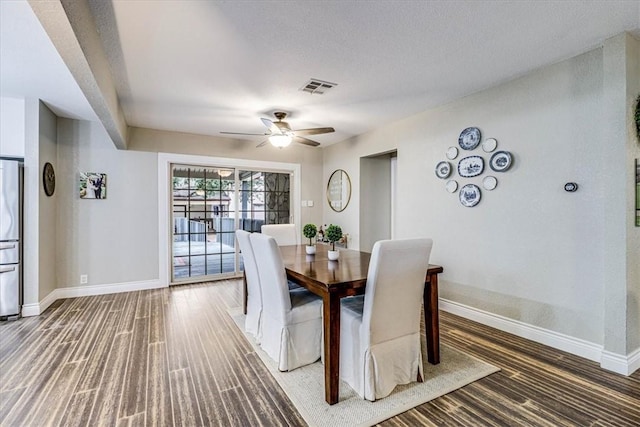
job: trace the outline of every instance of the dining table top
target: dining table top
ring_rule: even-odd
[[[347,286],[353,289],[365,288],[371,255],[370,253],[357,250],[340,248],[338,261],[329,260],[328,253],[331,245],[317,244],[315,255],[306,255],[305,245],[280,246],[284,265],[288,275],[295,279],[303,280],[308,283],[323,287],[330,291],[334,288]],[[438,273],[442,271],[442,266],[429,264],[429,273]]]
[[[305,245],[280,246],[285,267],[291,275],[299,274],[308,281],[314,281],[329,288],[346,283],[356,284],[361,281],[363,287],[366,281],[371,255],[370,253],[347,249],[340,249],[339,260],[333,261],[328,258],[329,245],[317,244],[315,255],[307,255],[305,251]]]

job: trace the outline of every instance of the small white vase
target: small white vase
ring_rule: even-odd
[[[328,253],[328,258],[333,261],[338,260],[339,256],[339,250],[329,250]]]
[[[306,254],[311,255],[315,254],[316,252],[316,247],[315,245],[309,246],[311,245],[307,245],[305,246],[306,252]]]

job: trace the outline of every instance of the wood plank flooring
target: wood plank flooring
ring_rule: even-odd
[[[70,299],[58,301],[41,316],[0,323],[0,426],[299,426],[306,424],[228,316],[227,308],[240,306],[240,279],[154,290]],[[502,371],[383,422],[386,426],[640,426],[640,370],[628,378],[599,369],[598,364],[441,312],[441,338],[443,342],[500,367]]]

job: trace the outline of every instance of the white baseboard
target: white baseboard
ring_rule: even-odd
[[[606,351],[602,351],[601,365],[603,368],[623,375],[628,376],[640,368],[640,347],[627,356],[624,356]]]
[[[627,356],[620,355],[603,350],[603,346],[580,339],[532,325],[492,313],[481,310],[452,301],[440,298],[439,303],[440,309],[514,335],[533,341],[600,363],[602,368],[628,376],[640,367],[640,348]]]
[[[153,289],[168,287],[168,285],[162,285],[159,279],[152,280],[120,283],[112,284],[72,287],[58,288],[53,291],[38,303],[28,304],[22,306],[22,316],[27,317],[40,315],[54,302],[59,299],[72,298],[85,296],[102,295],[125,292]]]

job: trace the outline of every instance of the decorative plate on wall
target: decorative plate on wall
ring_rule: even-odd
[[[507,170],[511,167],[512,163],[512,156],[510,152],[504,151],[498,151],[492,155],[490,161],[490,165],[491,169],[497,172],[503,172]]]
[[[483,188],[490,191],[495,189],[497,185],[498,181],[497,180],[494,176],[486,176],[483,180]]]
[[[446,179],[451,173],[452,168],[450,163],[445,161],[440,161],[436,166],[435,172],[437,177],[441,179]]]
[[[455,190],[456,192],[458,188],[458,184],[457,181],[453,180],[449,180],[446,184],[446,190],[450,193],[455,193]]]
[[[458,151],[457,147],[454,146],[450,146],[452,147],[449,147],[446,153],[446,157],[451,160],[455,159],[458,155]]]
[[[474,177],[480,175],[484,169],[484,159],[479,156],[470,156],[460,160],[458,163],[458,174],[462,177],[467,177],[465,178]]]
[[[481,133],[479,129],[475,127],[470,127],[463,130],[460,135],[458,141],[460,147],[465,150],[473,150],[479,145],[481,137]]]
[[[53,195],[55,190],[55,173],[52,163],[46,162],[43,168],[43,185],[45,193],[49,197]]]
[[[485,152],[489,153],[494,151],[497,147],[497,140],[494,138],[489,138],[484,141],[481,146],[484,152]]]
[[[473,207],[477,205],[480,201],[481,197],[481,192],[479,187],[473,184],[467,184],[460,189],[459,196],[460,201],[463,206],[468,207]]]

